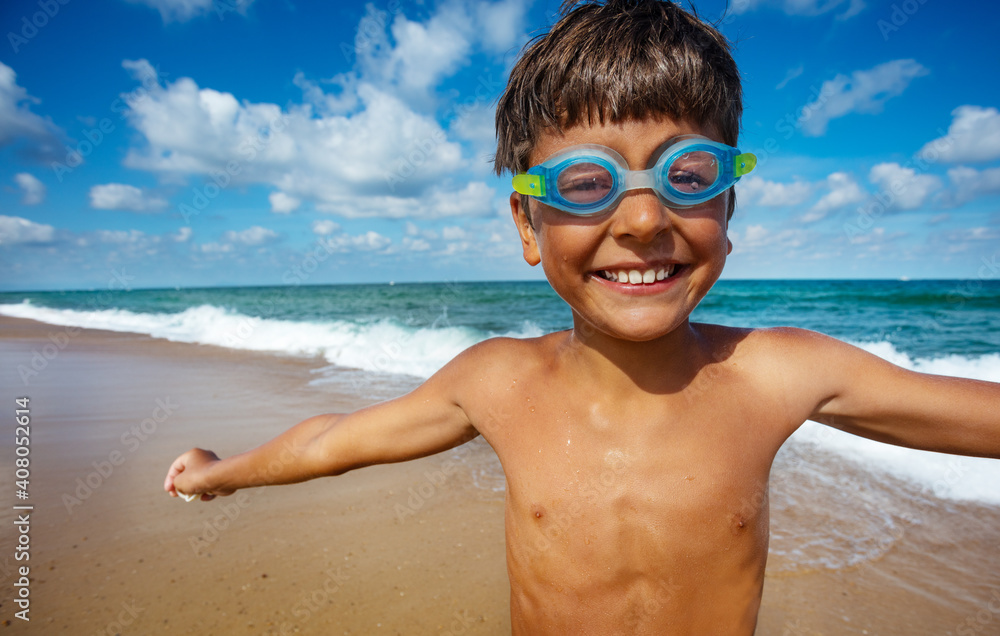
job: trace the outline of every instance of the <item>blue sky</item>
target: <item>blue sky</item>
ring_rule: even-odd
[[[381,0],[367,4],[292,0],[7,0],[0,16],[0,289],[35,289],[288,284],[541,278],[541,271],[524,265],[507,207],[509,180],[492,176],[494,102],[521,45],[553,22],[558,3],[542,0]],[[698,2],[698,9],[734,40],[746,92],[741,148],[759,154],[759,168],[737,186],[740,203],[729,231],[735,245],[726,278],[1000,278],[1000,47],[994,43],[1000,11],[996,4],[931,0],[732,0],[726,16],[721,2]]]

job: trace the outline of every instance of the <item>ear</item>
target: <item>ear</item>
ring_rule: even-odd
[[[534,230],[531,225],[527,212],[521,205],[521,195],[515,192],[511,193],[509,201],[513,219],[517,227],[521,239],[524,259],[529,265],[534,266],[538,265],[541,261],[540,255]]]
[[[731,255],[733,248],[733,244],[731,240],[727,236],[727,255]]]

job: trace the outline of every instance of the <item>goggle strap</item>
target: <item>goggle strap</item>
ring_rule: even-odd
[[[520,194],[540,197],[545,196],[545,188],[544,181],[540,175],[534,175],[526,173],[522,173],[514,176],[512,180],[512,185],[515,191]]]
[[[750,173],[756,166],[757,159],[755,155],[751,153],[743,153],[738,155],[734,158],[733,173],[734,178],[739,178],[746,174]]]

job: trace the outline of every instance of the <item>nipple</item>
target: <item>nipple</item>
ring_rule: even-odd
[[[743,516],[739,514],[735,514],[733,517],[733,525],[732,529],[734,534],[739,534],[745,531],[746,526],[747,522]]]

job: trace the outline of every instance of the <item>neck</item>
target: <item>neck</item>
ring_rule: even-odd
[[[582,356],[602,383],[620,381],[646,392],[659,394],[676,392],[688,384],[700,368],[710,361],[705,339],[686,319],[677,328],[656,339],[638,342],[620,339],[597,331],[577,318],[572,332],[570,345],[576,355]]]

